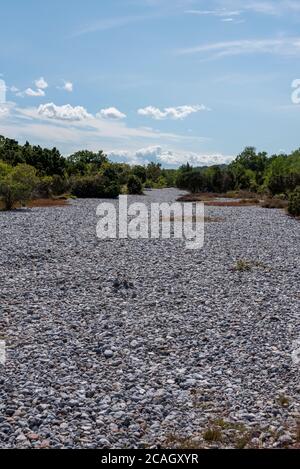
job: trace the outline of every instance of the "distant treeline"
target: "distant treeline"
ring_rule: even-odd
[[[102,151],[94,152],[86,150],[79,151],[66,158],[55,148],[49,149],[31,145],[27,142],[22,146],[15,140],[0,136],[0,197],[4,202],[6,208],[12,208],[16,202],[24,202],[30,197],[54,197],[63,194],[70,194],[77,197],[86,198],[111,198],[116,197],[121,193],[141,194],[144,188],[159,188],[175,186],[177,174],[176,170],[162,168],[160,164],[152,162],[146,166],[140,165],[131,166],[124,163],[112,163]]]
[[[214,166],[206,168],[193,168],[189,165],[182,166],[178,171],[178,175],[176,181],[178,187],[194,192],[207,192],[224,193],[234,190],[245,190],[257,193],[267,193],[273,196],[276,195],[287,194],[297,188],[300,184],[300,149],[294,152],[289,155],[283,154],[268,156],[266,152],[256,152],[255,147],[246,147],[244,151],[228,166]]]
[[[264,152],[257,152],[254,147],[248,147],[229,165],[218,165],[202,168],[194,168],[188,164],[176,169],[163,169],[160,164],[153,162],[145,166],[141,165],[130,166],[124,163],[112,163],[102,151],[94,152],[86,150],[79,151],[65,159],[56,148],[49,149],[31,145],[27,142],[21,146],[17,141],[0,136],[0,196],[8,209],[17,201],[26,200],[29,196],[44,197],[50,197],[65,194],[71,194],[78,197],[115,197],[124,192],[136,194],[142,193],[144,188],[178,187],[193,192],[207,192],[224,193],[237,190],[246,190],[257,193],[266,193],[272,196],[277,195],[288,195],[300,185],[300,149],[289,155],[283,154],[269,156]]]

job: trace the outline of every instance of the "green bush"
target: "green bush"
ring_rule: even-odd
[[[289,199],[288,211],[291,215],[296,216],[300,216],[300,186],[299,186],[290,194]]]
[[[131,175],[128,180],[128,181],[127,185],[128,193],[134,195],[139,195],[143,193],[143,186],[141,181],[137,176],[133,175]]]
[[[46,176],[41,178],[40,178],[36,186],[34,193],[34,197],[37,198],[51,198],[52,194],[52,189],[51,191],[52,185],[52,177],[50,176]]]
[[[121,189],[119,184],[117,180],[108,178],[102,175],[97,175],[95,176],[90,176],[80,177],[73,179],[71,193],[75,196],[79,198],[113,198],[117,197],[120,193]]]
[[[132,170],[132,174],[136,176],[140,179],[142,183],[145,183],[147,178],[147,171],[145,167],[140,165],[135,165],[137,166],[133,166]]]
[[[153,189],[154,187],[154,182],[148,179],[145,182],[144,187],[147,189]]]
[[[4,203],[5,210],[12,210],[17,203],[21,203],[23,205],[32,198],[33,191],[37,185],[38,181],[36,174],[36,169],[26,164],[18,164],[17,166],[13,167],[4,163],[0,163],[0,197]]]

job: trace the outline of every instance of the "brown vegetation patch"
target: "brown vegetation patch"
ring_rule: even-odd
[[[211,193],[194,193],[192,194],[188,194],[181,196],[177,199],[177,201],[182,202],[202,202],[206,200],[209,200],[218,198],[222,197],[226,197],[227,196],[223,194]]]
[[[236,202],[232,201],[233,204],[238,203],[238,205],[245,205],[245,202],[254,204],[254,205],[259,203],[259,196],[255,193],[247,191],[229,191],[231,192],[223,193],[204,192],[196,193],[190,193],[179,197],[176,201],[183,202],[219,202],[219,198],[220,199],[237,199]],[[220,202],[225,203],[224,201],[220,200]],[[225,202],[230,204],[231,202]]]
[[[26,205],[31,208],[44,207],[56,207],[65,206],[69,205],[68,200],[62,199],[36,199],[31,201]]]
[[[177,201],[182,202],[204,202],[204,204],[208,206],[225,207],[253,206],[258,205],[261,201],[254,195],[256,194],[247,193],[247,198],[242,198],[241,196],[246,194],[243,192],[237,192],[235,193],[224,194],[210,193],[203,193],[187,194],[178,198]],[[236,199],[238,200],[223,200],[221,199]]]
[[[36,199],[29,201],[26,205],[26,207],[31,208],[35,208],[42,207],[40,208],[54,207],[68,206],[68,201],[63,199]],[[0,210],[4,210],[4,205],[2,201],[0,201]],[[21,204],[16,204],[15,209],[17,209],[22,208]]]
[[[204,201],[205,205],[215,207],[245,207],[256,206],[260,203],[258,199],[250,199],[248,200],[229,201],[215,200],[208,202]]]
[[[263,208],[274,209],[287,209],[288,206],[288,202],[289,201],[276,198],[268,198],[263,201],[261,205]]]

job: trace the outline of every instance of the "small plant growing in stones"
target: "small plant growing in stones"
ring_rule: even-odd
[[[278,399],[279,404],[283,407],[287,407],[289,406],[290,402],[288,397],[284,395],[280,395]]]
[[[236,264],[234,270],[240,272],[250,271],[251,269],[251,265],[248,261],[241,259],[236,262]]]
[[[221,431],[217,428],[210,428],[206,430],[203,435],[204,440],[208,442],[221,442],[222,440],[222,435]]]
[[[296,217],[300,216],[300,186],[298,186],[290,195],[289,199],[288,210],[289,214]]]
[[[242,272],[251,271],[253,267],[254,268],[261,268],[267,270],[272,270],[267,266],[262,263],[263,262],[257,261],[249,261],[242,259],[241,259],[237,261],[233,269],[234,271],[238,272]]]
[[[237,438],[235,445],[235,448],[238,449],[245,449],[245,448],[249,443],[251,439],[251,436],[249,434],[245,434]]]

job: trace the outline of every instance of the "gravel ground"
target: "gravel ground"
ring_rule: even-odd
[[[126,240],[100,241],[95,236],[97,200],[76,200],[66,207],[33,209],[0,214],[1,247],[0,252],[0,339],[7,342],[7,361],[5,366],[0,365],[0,448],[87,448],[202,447],[277,447],[293,445],[300,437],[299,419],[300,395],[299,365],[292,361],[293,341],[300,339],[300,284],[299,280],[300,224],[280,211],[251,207],[208,207],[205,214],[223,221],[207,223],[204,249],[195,251],[187,250],[179,240]],[[158,190],[134,199],[141,201],[174,201],[180,192],[175,190]],[[239,260],[247,261],[248,270],[235,271],[234,267]]]

